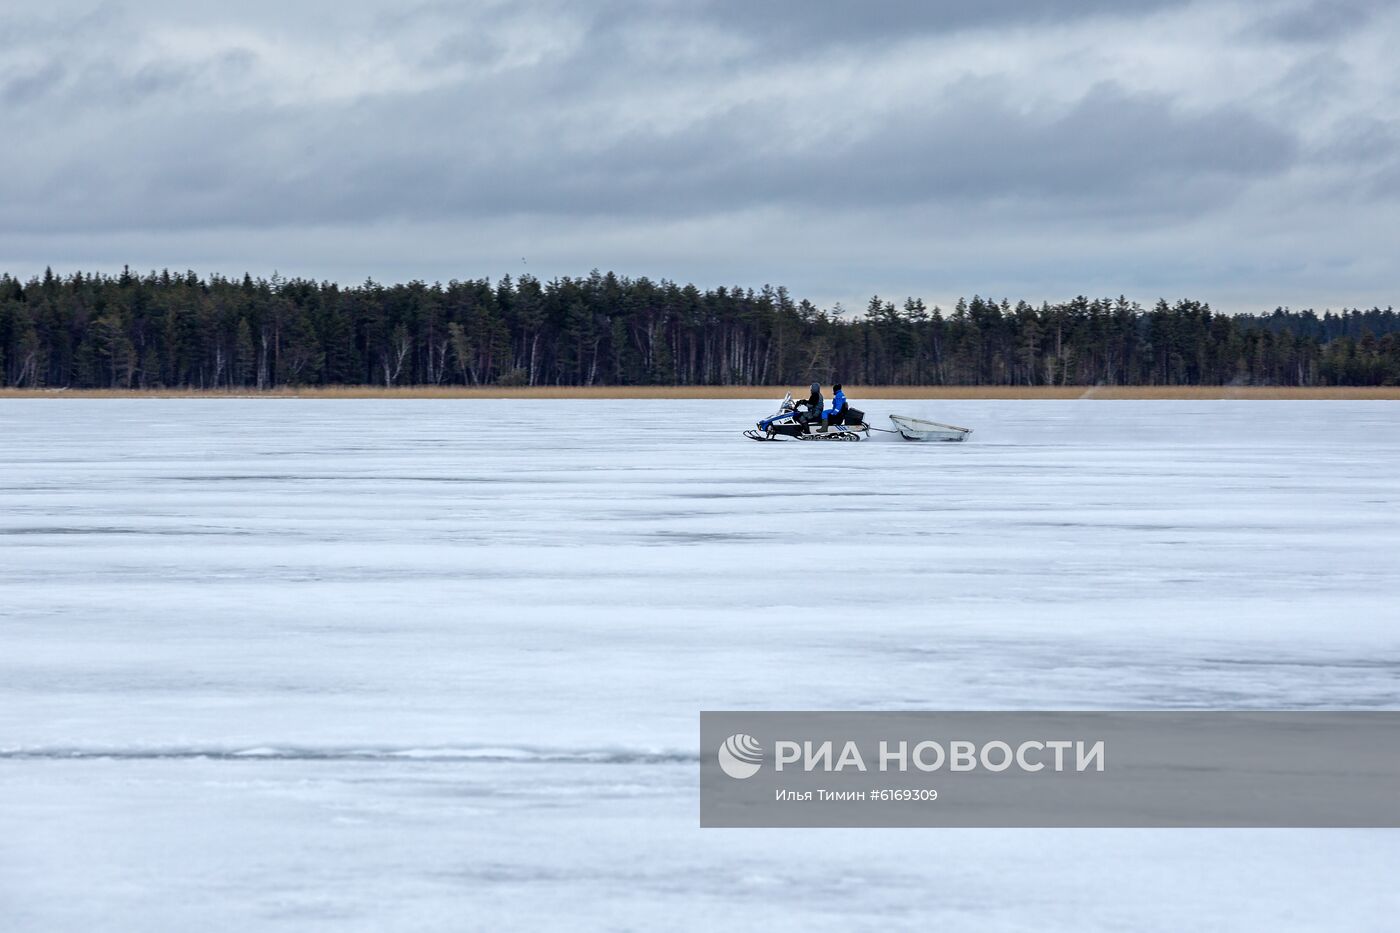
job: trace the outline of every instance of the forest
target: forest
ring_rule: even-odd
[[[873,296],[863,310],[821,309],[779,287],[709,289],[600,272],[545,282],[530,276],[434,283],[340,285],[302,279],[201,277],[193,272],[136,274],[125,268],[120,275],[47,273],[26,281],[0,274],[0,386],[15,388],[263,388],[322,385],[800,385],[812,381],[875,385],[1160,385],[1391,386],[1400,384],[1400,315],[1391,308],[1332,312],[1280,309],[1264,315],[1224,315],[1193,299],[1141,306],[1122,297],[1033,304],[973,296],[949,308],[929,307],[914,297],[898,303]]]

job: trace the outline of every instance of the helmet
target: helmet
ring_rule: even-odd
[[[811,384],[810,389],[811,392],[816,393],[820,391],[820,384],[815,382]]]
[[[838,391],[836,392],[842,391],[842,385],[838,383],[833,385],[833,391]]]

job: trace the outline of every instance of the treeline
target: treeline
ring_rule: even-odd
[[[1145,308],[1119,297],[1034,305],[974,297],[944,310],[911,298],[899,305],[875,297],[859,316],[822,310],[780,288],[700,290],[694,286],[601,274],[543,282],[533,277],[390,285],[368,281],[354,288],[299,279],[201,278],[194,273],[136,275],[125,269],[121,275],[47,275],[26,282],[0,274],[0,385],[9,387],[230,388],[351,384],[643,385],[804,384],[808,381],[914,385],[1192,385],[1363,386],[1400,384],[1400,315],[1390,308],[1318,314],[1281,309],[1264,316],[1231,316],[1190,300]]]

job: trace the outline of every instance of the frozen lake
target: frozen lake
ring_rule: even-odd
[[[969,444],[753,444],[738,433],[774,407],[771,401],[591,401],[1,400],[0,412],[0,928],[23,930],[747,929],[1219,930],[1395,929],[1400,835],[1384,831],[699,831],[696,715],[702,709],[1400,708],[1400,405],[1386,402],[865,402],[874,424],[891,411],[974,426]]]

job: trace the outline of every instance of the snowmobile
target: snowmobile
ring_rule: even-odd
[[[864,437],[868,437],[870,428],[864,421],[864,412],[847,405],[841,413],[829,417],[827,427],[823,430],[821,423],[821,412],[805,412],[806,401],[795,402],[790,392],[785,395],[777,413],[757,422],[756,428],[744,431],[744,436],[757,441],[793,440],[859,441]]]

